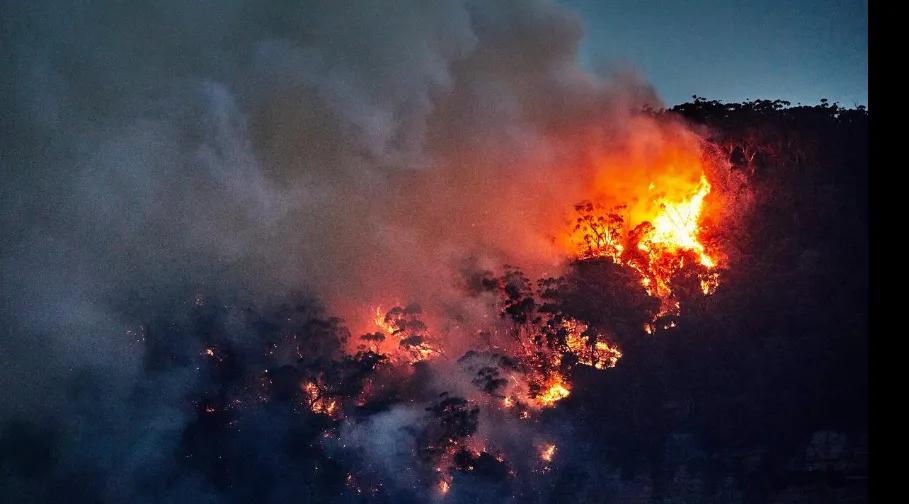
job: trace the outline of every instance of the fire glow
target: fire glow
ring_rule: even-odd
[[[553,461],[556,450],[556,445],[551,443],[547,443],[540,447],[539,452],[540,459],[545,463],[549,463]]]
[[[480,406],[496,409],[496,414],[519,421],[534,422],[573,394],[574,367],[582,366],[605,372],[618,366],[624,355],[609,327],[594,327],[568,314],[543,309],[543,279],[535,285],[518,270],[507,269],[501,277],[485,277],[481,286],[497,299],[492,304],[502,320],[469,329],[477,334],[498,334],[496,343],[486,337],[486,350],[470,350],[456,361],[480,392],[443,400],[431,409],[453,425],[458,425]],[[650,169],[645,183],[630,180],[623,191],[597,191],[604,181],[596,178],[590,193],[602,196],[574,206],[577,216],[573,226],[562,230],[562,239],[570,244],[564,252],[573,263],[605,259],[637,276],[646,294],[660,301],[660,312],[643,330],[652,334],[659,316],[678,314],[681,306],[673,291],[673,277],[684,268],[694,268],[703,295],[710,295],[719,284],[718,253],[702,241],[702,222],[713,187],[699,162],[692,161],[691,153],[681,148],[684,162],[667,164],[663,175],[660,168]],[[440,316],[435,310],[429,314],[418,304],[391,303],[390,310],[375,304],[361,312],[362,335],[349,341],[349,355],[369,356],[396,376],[408,376],[457,347],[447,346],[453,336],[445,326],[445,319],[431,318],[432,329],[426,324],[427,315]],[[490,457],[505,467],[511,467],[502,453],[489,443],[490,439],[471,433],[441,436],[422,448],[433,468],[425,482],[435,486],[438,496],[444,496],[451,491],[455,473],[473,473],[480,464],[492,464]],[[367,404],[382,385],[366,379],[358,397],[347,400],[326,394],[322,383],[306,382],[301,387],[311,412],[338,420],[357,413],[343,409]],[[549,471],[557,453],[556,444],[547,442],[535,447],[543,472]],[[677,325],[674,320],[661,321],[660,326],[667,330]],[[606,202],[625,202],[617,206],[607,206]]]
[[[537,397],[537,401],[541,406],[546,407],[552,406],[556,402],[570,395],[570,390],[569,386],[561,376],[557,374],[553,374],[550,378],[544,389],[544,392]]]
[[[588,327],[584,324],[573,320],[564,320],[561,327],[566,331],[565,341],[568,348],[578,359],[578,363],[599,369],[614,368],[623,354],[616,346],[611,344],[601,337],[597,336],[592,346],[584,339],[584,333],[588,331]]]
[[[435,339],[421,319],[422,311],[419,305],[411,304],[405,307],[395,306],[386,312],[379,306],[375,307],[372,322],[376,330],[360,336],[357,351],[368,351],[388,355],[394,362],[411,364],[433,359],[441,355],[441,346]]]
[[[631,209],[625,204],[609,207],[601,203],[586,201],[575,205],[577,215],[570,239],[578,259],[608,258],[616,264],[631,268],[640,275],[640,283],[648,294],[660,299],[662,304],[661,315],[677,312],[671,285],[672,275],[694,261],[701,270],[698,276],[703,295],[710,295],[720,283],[715,269],[718,262],[701,241],[701,221],[705,211],[705,200],[713,188],[701,168],[696,181],[685,183],[673,178],[673,194],[661,190],[658,184],[651,181],[643,194],[629,196],[629,199],[640,202]]]

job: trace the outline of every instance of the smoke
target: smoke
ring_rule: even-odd
[[[6,134],[14,148],[5,161],[15,177],[6,190],[8,225],[21,252],[9,269],[48,272],[48,265],[61,264],[61,276],[86,275],[63,282],[118,298],[127,292],[155,292],[178,286],[246,288],[256,295],[304,286],[334,305],[350,299],[374,303],[380,295],[428,301],[449,276],[453,261],[472,254],[553,267],[561,258],[551,244],[553,223],[584,189],[584,176],[572,176],[590,135],[602,135],[596,144],[620,144],[629,110],[658,103],[647,86],[625,77],[604,81],[578,66],[579,20],[562,8],[545,2],[487,5],[471,3],[364,5],[195,3],[190,7],[177,2],[135,9],[112,4],[7,7],[11,99],[4,107],[18,126]]]
[[[420,483],[413,460],[412,447],[416,445],[418,432],[425,424],[426,413],[423,408],[411,406],[396,406],[389,410],[376,414],[365,422],[359,424],[345,423],[342,428],[341,437],[348,446],[355,447],[363,458],[363,462],[382,478],[386,485],[393,486],[393,491],[402,492],[418,487]]]
[[[651,87],[629,74],[600,77],[579,66],[577,51],[582,34],[579,19],[564,8],[546,1],[472,2],[158,2],[144,6],[104,2],[4,2],[2,16],[2,129],[0,292],[0,385],[7,396],[0,410],[0,435],[9,440],[19,417],[46,419],[32,439],[48,443],[56,487],[7,486],[27,500],[42,501],[83,478],[99,483],[97,499],[122,502],[149,496],[141,488],[163,477],[193,415],[184,398],[206,384],[187,362],[205,346],[205,336],[193,333],[189,310],[199,294],[223,302],[275,306],[291,291],[301,291],[356,326],[372,306],[418,301],[457,321],[487,316],[483,302],[462,298],[462,271],[488,269],[510,262],[537,272],[557,272],[564,258],[553,231],[563,227],[566,208],[588,193],[598,151],[651,147],[665,138],[695,140],[679,126],[648,123],[646,139],[630,134],[645,122],[635,111],[660,104]],[[415,423],[414,408],[400,406],[351,431],[351,438],[378,461],[398,449],[399,424]],[[200,477],[183,477],[153,499],[201,501],[215,494]],[[237,321],[223,324],[239,348],[253,348],[260,337]],[[157,333],[145,333],[149,320],[157,322]]]

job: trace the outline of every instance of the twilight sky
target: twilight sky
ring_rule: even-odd
[[[688,101],[692,94],[725,101],[761,98],[777,98],[812,104],[825,97],[844,106],[867,105],[868,46],[867,41],[867,0],[700,0],[655,1],[651,0],[559,0],[581,15],[585,29],[582,54],[585,63],[595,68],[619,62],[635,68],[654,84],[667,105]]]

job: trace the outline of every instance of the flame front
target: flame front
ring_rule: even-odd
[[[577,357],[578,363],[599,369],[614,368],[623,354],[618,347],[597,336],[592,345],[585,339],[584,334],[588,329],[586,325],[574,320],[564,320],[561,326],[566,332],[565,342],[569,351]]]
[[[672,298],[671,277],[686,265],[686,257],[692,257],[704,271],[699,275],[701,290],[706,295],[712,293],[720,282],[715,270],[718,262],[707,250],[700,237],[706,197],[711,193],[712,186],[701,170],[697,182],[683,183],[676,177],[671,184],[673,195],[661,190],[658,184],[650,181],[643,195],[627,195],[628,199],[638,201],[632,212],[625,204],[611,207],[586,201],[575,206],[578,216],[570,238],[579,259],[610,258],[614,263],[630,267],[641,276],[640,282],[648,294],[662,300],[660,315],[677,312],[677,305]]]
[[[544,386],[543,392],[536,398],[538,403],[543,407],[551,406],[556,402],[569,396],[570,394],[570,389],[568,384],[558,373],[553,373],[549,380]]]
[[[711,186],[704,175],[702,175],[696,190],[690,198],[677,202],[662,200],[659,205],[662,211],[654,217],[651,222],[653,229],[651,233],[639,242],[638,248],[645,251],[661,247],[668,251],[689,250],[696,252],[702,265],[711,268],[715,266],[715,261],[706,254],[704,247],[698,240],[699,228],[698,222],[703,209],[704,200],[711,190]]]

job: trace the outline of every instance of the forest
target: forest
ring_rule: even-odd
[[[532,278],[517,265],[464,272],[464,298],[495,300],[502,327],[526,337],[521,355],[479,343],[466,354],[447,356],[451,367],[440,367],[430,358],[444,337],[429,333],[418,301],[383,311],[378,332],[358,335],[309,293],[286,294],[283,302],[264,307],[248,300],[200,297],[141,314],[142,324],[133,337],[142,350],[142,378],[122,404],[104,402],[106,374],[89,369],[61,387],[72,407],[65,418],[13,418],[0,428],[0,494],[24,496],[19,502],[42,502],[66,495],[66,502],[106,502],[102,481],[119,481],[150,502],[508,502],[728,502],[755,503],[867,501],[868,369],[868,110],[831,104],[797,105],[775,99],[728,104],[693,96],[692,102],[644,113],[681,120],[704,137],[713,154],[728,162],[750,200],[735,226],[706,230],[710,239],[722,244],[728,259],[719,267],[719,283],[707,293],[698,285],[705,268],[692,259],[672,269],[670,282],[678,310],[666,312],[631,268],[603,257],[577,257],[558,278]],[[123,472],[114,463],[76,464],[70,452],[121,452],[143,453],[142,464]],[[516,381],[529,383],[526,397],[546,398],[545,386],[559,386],[553,407],[539,408],[508,395]],[[174,442],[136,444],[129,433],[135,424],[166,427]],[[477,390],[468,395],[438,377],[458,369]],[[411,362],[403,364],[377,346],[393,334]],[[164,390],[179,390],[180,404],[171,404]],[[78,417],[76,436],[67,424]],[[489,407],[502,400],[508,409]]]

